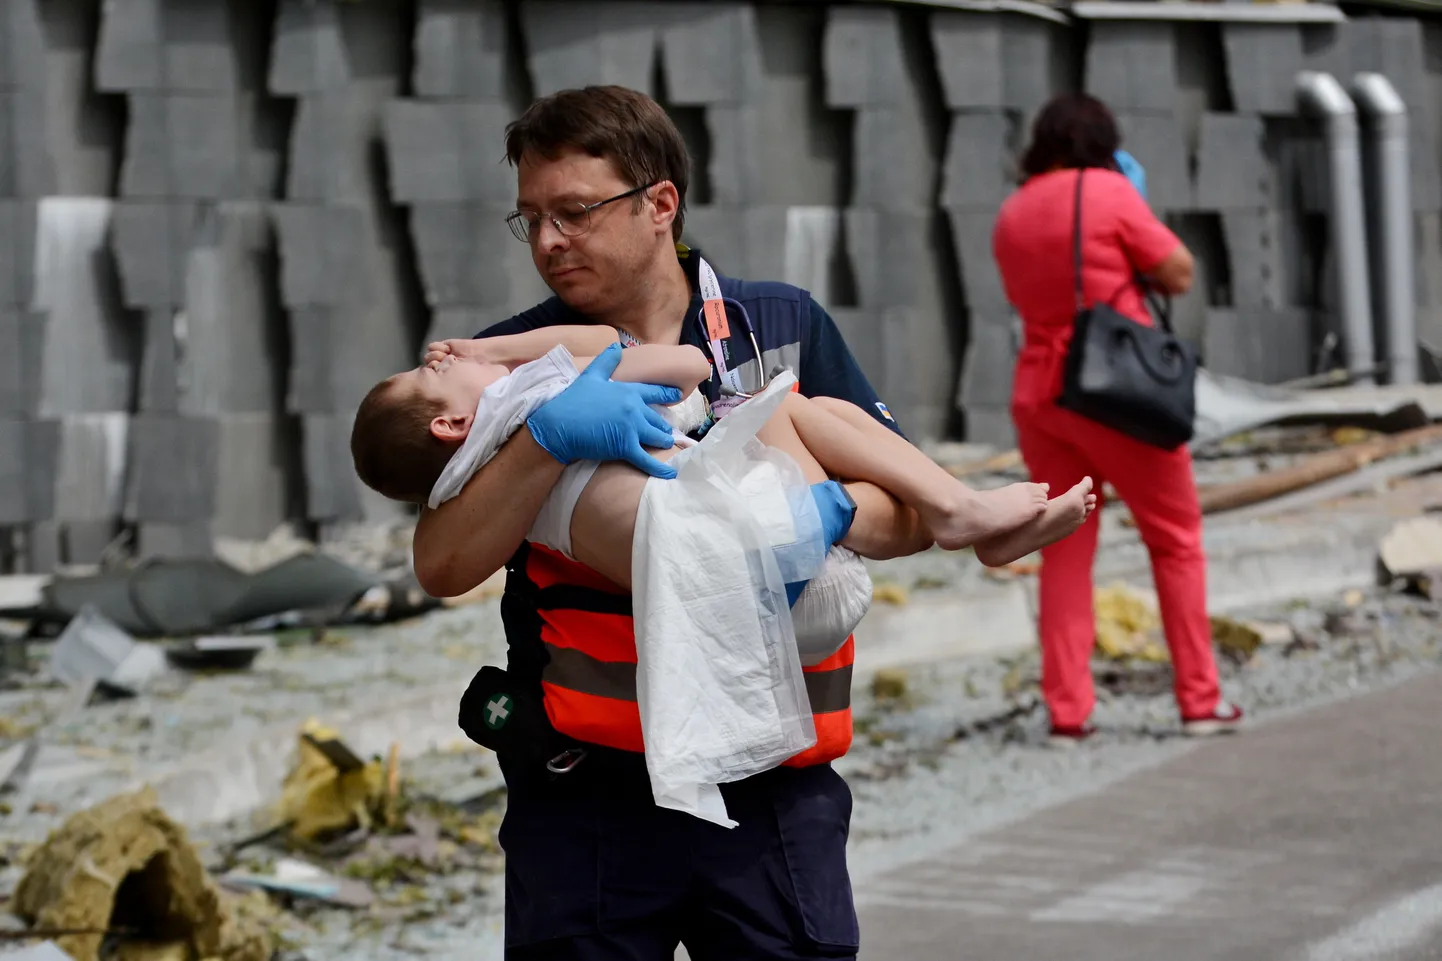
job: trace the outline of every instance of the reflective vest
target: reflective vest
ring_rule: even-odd
[[[526,543],[508,565],[507,596],[502,607],[512,645],[509,660],[513,671],[540,676],[545,708],[553,726],[568,738],[637,753],[644,748],[636,694],[636,649],[630,594],[588,568],[546,548]],[[801,341],[807,330],[810,297],[798,287],[772,282],[748,282],[719,276],[721,294],[746,306],[762,355],[759,366],[745,335],[732,337],[733,363],[747,387],[757,385],[760,372],[784,365],[801,375]],[[829,762],[846,754],[852,742],[851,686],[855,639],[849,638],[840,650],[822,663],[803,669],[818,743],[784,763],[793,767]],[[695,315],[700,299],[693,300],[681,341],[706,349]],[[677,252],[695,288],[697,281],[694,258],[680,245]],[[720,384],[715,376],[703,386],[712,402],[719,397]],[[547,314],[568,323],[564,313]],[[520,638],[536,638],[534,646]]]
[[[547,659],[540,675],[544,706],[553,728],[570,738],[621,750],[640,752],[644,747],[635,687],[637,657],[630,595],[592,570],[549,549],[531,543],[523,547],[508,572],[507,590],[528,597],[538,616],[539,640]],[[845,755],[852,741],[851,683],[854,660],[854,639],[849,638],[840,650],[822,663],[802,669],[818,736],[816,745],[784,762],[790,766],[804,766],[828,762]]]

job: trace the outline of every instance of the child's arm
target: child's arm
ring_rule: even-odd
[[[443,360],[449,354],[501,365],[513,370],[520,365],[539,359],[558,345],[564,345],[573,356],[593,357],[620,340],[616,329],[605,325],[559,325],[514,334],[475,339],[456,339],[429,344],[423,363]]]
[[[616,381],[673,386],[680,390],[684,398],[710,377],[711,369],[710,362],[701,350],[691,345],[637,345],[624,350],[619,363],[611,378]],[[577,368],[583,370],[594,360],[595,356],[575,356]]]

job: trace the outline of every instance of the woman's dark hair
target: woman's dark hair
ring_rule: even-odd
[[[1031,177],[1056,168],[1115,168],[1114,155],[1121,145],[1121,137],[1114,115],[1100,100],[1086,94],[1066,93],[1055,97],[1044,106],[1033,122],[1030,143],[1022,157],[1021,166],[1024,177]]]

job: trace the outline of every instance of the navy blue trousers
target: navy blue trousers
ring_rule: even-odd
[[[829,765],[800,769],[781,768],[723,788],[730,816],[740,824],[731,830],[653,805],[642,765],[623,779],[614,778],[602,759],[587,773],[590,757],[569,774],[531,785],[507,772],[512,790],[499,838],[506,855],[506,961],[672,961],[677,943],[684,943],[692,961],[735,961],[739,959],[855,959],[860,941],[845,852],[852,806],[851,790]]]

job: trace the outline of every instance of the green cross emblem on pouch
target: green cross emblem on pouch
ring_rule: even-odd
[[[487,727],[493,730],[499,730],[506,723],[511,712],[513,703],[509,695],[501,693],[494,696],[486,703],[484,721]]]

